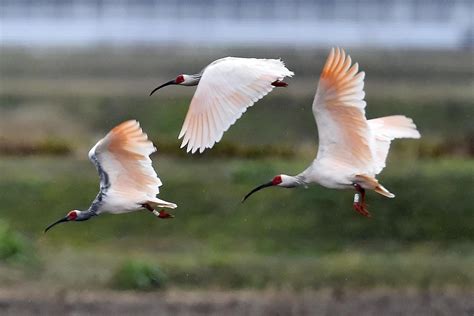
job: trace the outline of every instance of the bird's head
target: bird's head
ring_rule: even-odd
[[[150,94],[150,96],[152,95],[158,90],[166,86],[171,85],[182,85],[186,86],[191,85],[195,85],[200,80],[196,80],[195,76],[191,75],[181,74],[176,77],[176,78],[165,83],[161,85],[154,89],[153,90]]]
[[[272,180],[257,187],[252,190],[243,198],[242,202],[244,202],[249,196],[258,191],[262,189],[267,187],[276,186],[288,188],[292,188],[297,186],[300,184],[296,178],[288,175],[280,174],[282,175],[276,175]]]
[[[88,219],[92,216],[89,212],[85,212],[77,210],[70,210],[66,215],[66,216],[49,225],[44,231],[45,233],[54,226],[60,223],[72,221],[83,221]]]

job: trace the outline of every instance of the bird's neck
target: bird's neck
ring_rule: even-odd
[[[302,173],[299,174],[292,177],[294,179],[295,185],[296,186],[302,186],[307,187],[309,183],[309,181],[308,181],[306,176],[303,171]]]
[[[183,76],[185,80],[181,85],[188,86],[193,86],[198,85],[199,82],[201,78],[201,74],[195,74],[193,75],[183,75]]]
[[[295,176],[285,176],[285,178],[284,185],[280,185],[288,188],[292,188],[302,186],[307,186],[307,182],[306,184],[305,179],[302,174],[299,174]]]
[[[295,180],[298,184],[298,186],[307,186],[308,182],[307,184],[306,178],[301,174],[297,174],[299,175],[294,176]]]
[[[84,211],[79,211],[78,217],[77,217],[75,221],[84,221],[90,219],[92,217],[97,215],[97,213],[93,210],[90,207],[88,210]]]

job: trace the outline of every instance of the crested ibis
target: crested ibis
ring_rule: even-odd
[[[317,155],[311,165],[302,172],[295,176],[291,176],[283,174],[275,176],[272,180],[253,189],[243,198],[242,202],[254,193],[266,187],[277,186],[287,188],[292,188],[302,186],[306,187],[310,184],[319,184],[325,187],[335,189],[355,189],[353,208],[363,216],[370,216],[365,204],[365,190],[373,190],[378,193],[389,198],[396,197],[380,184],[375,177],[384,169],[391,141],[397,138],[420,138],[420,135],[412,119],[402,115],[389,116],[367,120],[365,114],[364,72],[359,72],[358,63],[352,64],[350,56],[342,49],[332,48],[321,74],[312,109],[318,130],[319,142]]]
[[[176,204],[162,200],[156,197],[162,183],[152,166],[152,161],[148,156],[157,150],[140,127],[139,122],[133,120],[129,120],[115,127],[90,150],[89,158],[96,168],[100,178],[100,189],[95,199],[86,211],[72,210],[64,217],[46,227],[45,232],[60,223],[72,221],[84,221],[103,213],[111,213],[115,214],[136,211],[144,208],[159,218],[166,219],[174,216],[163,210],[158,211],[154,208],[177,208]]]
[[[200,73],[192,75],[183,74],[179,75],[174,79],[159,86],[151,92],[150,96],[159,89],[169,85],[198,86],[192,99],[178,139],[183,138],[181,148],[187,145],[187,152],[195,153],[197,150],[201,153],[207,148],[212,148],[214,144],[220,141],[225,131],[238,120],[247,109],[270,92],[275,87],[284,87],[288,84],[282,81],[286,77],[291,77],[294,73],[286,68],[283,62],[277,59],[264,59],[227,57],[215,61],[204,68]]]

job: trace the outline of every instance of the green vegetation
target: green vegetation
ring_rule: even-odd
[[[13,263],[23,263],[31,259],[34,255],[32,252],[33,250],[31,246],[24,237],[17,233],[12,230],[7,224],[0,220],[0,263],[3,261]]]
[[[60,140],[47,139],[39,142],[32,142],[28,144],[22,143],[11,142],[11,143],[4,142],[0,142],[0,154],[7,156],[16,156],[49,155],[66,155],[71,154],[72,150],[68,143]]]
[[[163,288],[167,279],[164,274],[158,266],[147,263],[146,262],[129,260],[120,266],[113,276],[112,282],[114,286],[120,289],[150,290],[159,289]]]
[[[82,154],[78,149],[85,150],[105,132],[119,122],[132,118],[138,118],[161,152],[185,157],[185,152],[179,148],[180,141],[176,139],[186,112],[189,99],[180,97],[173,98],[171,102],[163,103],[163,99],[144,97],[63,97],[45,98],[42,102],[42,97],[9,97],[0,95],[0,123],[11,128],[5,131],[0,139],[0,154],[67,154],[73,151]],[[232,157],[255,158],[279,156],[284,158],[306,155],[308,159],[315,155],[317,129],[311,111],[312,95],[295,98],[289,98],[276,92],[277,96],[271,96],[260,101],[258,106],[250,108],[242,119],[226,133],[224,139],[212,150],[197,157]],[[451,100],[423,102],[416,99],[404,100],[406,96],[396,99],[372,98],[368,97],[367,116],[371,118],[402,113],[414,119],[424,137],[420,140],[395,142],[392,154],[402,154],[404,158],[410,157],[433,158],[447,156],[469,156],[473,154],[474,127],[471,121],[474,104],[474,98],[469,101],[459,100]],[[18,135],[23,135],[24,131],[17,131],[13,123],[19,111],[47,113],[48,118],[33,120],[28,131],[33,128],[38,130],[38,134],[29,139],[18,140]],[[54,118],[55,126],[50,126],[52,122],[49,117]],[[59,114],[56,108],[61,108]]]
[[[241,288],[246,287],[261,288],[293,288],[298,290],[308,288],[315,289],[329,287],[400,287],[441,288],[447,286],[471,287],[474,281],[474,274],[472,267],[474,258],[472,253],[460,255],[441,253],[427,249],[417,249],[409,251],[397,251],[392,253],[388,251],[360,251],[348,250],[341,252],[316,255],[296,256],[284,256],[280,255],[264,257],[254,256],[244,256],[240,254],[226,255],[204,260],[198,265],[183,264],[176,263],[166,268],[170,275],[170,283],[185,287],[202,287]]]
[[[298,172],[307,162],[298,160],[214,160],[170,158],[156,156],[155,163],[164,182],[160,196],[179,204],[174,220],[160,221],[146,212],[117,215],[103,215],[88,222],[62,224],[43,236],[43,228],[72,208],[86,208],[97,191],[97,175],[89,161],[57,158],[0,159],[0,172],[6,176],[0,181],[0,193],[9,190],[9,195],[2,195],[2,217],[18,230],[41,242],[38,248],[46,270],[54,269],[54,276],[77,285],[75,274],[67,270],[60,274],[62,263],[67,266],[70,261],[92,270],[88,284],[141,288],[146,268],[131,266],[126,269],[116,264],[136,257],[152,266],[158,265],[166,275],[170,286],[193,287],[217,286],[234,288],[249,287],[276,287],[315,288],[327,286],[429,286],[440,287],[448,285],[471,287],[474,281],[471,267],[474,263],[472,197],[463,189],[474,186],[473,161],[447,160],[391,161],[381,181],[398,196],[392,200],[370,193],[368,197],[369,209],[374,216],[370,219],[361,217],[352,210],[352,192],[334,191],[318,187],[291,190],[272,188],[257,194],[242,205],[239,201],[247,191],[281,171],[292,173]],[[100,258],[93,254],[83,263],[84,251],[105,254]],[[57,255],[57,249],[73,247],[66,255]],[[96,279],[97,270],[105,270],[102,278]],[[109,269],[120,273],[111,276]],[[123,276],[119,284],[113,281]]]
[[[256,194],[241,205],[240,200],[249,190],[280,173],[294,174],[302,170],[308,162],[300,160],[223,160],[191,158],[168,158],[156,156],[155,164],[164,183],[160,195],[164,199],[178,202],[179,208],[175,211],[176,219],[167,221],[157,220],[145,211],[117,216],[105,215],[84,223],[68,223],[59,226],[47,234],[48,238],[64,244],[75,243],[86,244],[119,238],[125,234],[128,239],[146,240],[150,235],[159,236],[159,240],[147,242],[156,243],[170,242],[175,245],[183,240],[199,241],[217,250],[235,249],[268,253],[283,252],[301,253],[342,248],[353,243],[378,242],[410,243],[415,242],[460,243],[474,241],[472,230],[474,220],[471,215],[473,198],[463,188],[474,187],[474,161],[446,160],[390,161],[389,166],[380,179],[383,184],[397,195],[397,199],[388,199],[371,192],[368,196],[369,209],[374,217],[370,219],[363,218],[352,210],[352,192],[331,190],[315,186],[308,189],[292,189],[270,188]],[[2,204],[1,217],[26,234],[41,234],[45,226],[74,208],[87,208],[97,191],[97,174],[90,161],[58,158],[0,159],[0,171],[4,176],[0,183]],[[34,218],[40,213],[42,217],[34,220],[24,220]],[[87,232],[87,239],[79,238]]]
[[[295,174],[303,170],[315,156],[317,133],[311,111],[315,82],[326,52],[297,52],[283,49],[281,55],[298,75],[287,89],[278,89],[249,110],[212,150],[200,155],[185,155],[176,138],[185,115],[193,88],[170,88],[153,97],[146,96],[155,85],[176,75],[175,71],[194,72],[218,55],[262,56],[267,52],[244,50],[230,53],[226,50],[204,51],[202,56],[194,57],[164,54],[162,50],[102,50],[84,50],[31,53],[20,49],[2,51],[0,89],[0,217],[10,228],[0,224],[0,259],[20,257],[28,252],[39,258],[40,267],[34,271],[37,282],[73,285],[77,288],[106,287],[151,290],[165,285],[171,287],[274,288],[367,287],[459,287],[474,289],[474,223],[473,210],[474,164],[472,143],[474,139],[472,73],[467,67],[469,54],[446,52],[352,52],[367,73],[368,118],[401,113],[413,118],[423,136],[421,140],[394,141],[387,167],[378,179],[398,197],[390,200],[371,192],[367,195],[371,219],[362,217],[352,210],[353,192],[331,190],[316,186],[306,189],[269,188],[256,194],[242,205],[241,199],[249,190],[281,173]],[[65,223],[43,235],[44,227],[74,208],[85,209],[98,191],[98,175],[86,156],[89,148],[119,121],[137,118],[158,147],[158,153],[152,158],[163,183],[159,197],[178,203],[174,220],[159,220],[145,211],[118,215],[103,215],[84,223]],[[0,268],[0,281],[16,279],[9,267],[5,270]],[[27,240],[35,244],[29,248]]]

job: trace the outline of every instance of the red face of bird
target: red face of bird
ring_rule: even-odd
[[[78,210],[70,210],[72,211],[68,212],[66,216],[58,220],[50,225],[45,229],[45,233],[54,226],[60,223],[72,221],[82,221],[90,218],[90,215],[88,215],[88,212],[82,212]]]
[[[274,186],[278,186],[288,188],[294,187],[298,185],[297,181],[294,177],[282,174],[276,176],[269,182],[263,184],[257,187],[252,190],[243,198],[242,202],[244,202],[249,196],[258,191],[264,188]]]
[[[174,81],[175,84],[181,84],[185,82],[185,75],[181,74],[182,75],[178,75]]]

